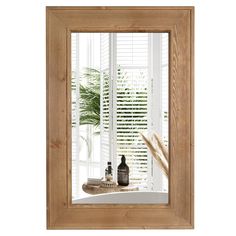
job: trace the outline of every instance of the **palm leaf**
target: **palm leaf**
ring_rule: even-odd
[[[90,68],[85,68],[82,77],[87,79],[85,80],[88,82],[84,85],[80,84],[80,101],[79,99],[80,105],[80,125],[92,125],[96,127],[100,126],[100,73],[98,70]]]

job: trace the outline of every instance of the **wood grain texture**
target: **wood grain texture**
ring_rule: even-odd
[[[193,41],[194,11],[193,7],[47,7],[47,225],[48,229],[95,229],[134,228],[146,229],[151,228],[193,228],[193,151],[194,134],[193,113],[193,72]],[[170,36],[169,47],[169,109],[170,113],[169,122],[169,136],[170,142],[169,153],[170,157],[169,198],[169,205],[152,205],[148,204],[136,205],[99,205],[94,204],[72,205],[71,190],[71,112],[70,85],[71,76],[70,55],[70,42],[71,32],[168,32]]]

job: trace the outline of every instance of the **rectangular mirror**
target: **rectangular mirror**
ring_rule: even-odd
[[[71,33],[71,98],[72,104],[71,108],[72,118],[71,124],[72,144],[72,203],[79,203],[148,204],[168,203],[168,99],[168,61],[169,55],[168,51],[169,40],[168,33]]]
[[[48,229],[114,229],[193,228],[194,217],[193,196],[193,145],[194,141],[193,118],[193,37],[194,7],[47,7],[47,225]]]

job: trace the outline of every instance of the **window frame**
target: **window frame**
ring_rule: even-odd
[[[139,228],[143,229],[150,228],[193,228],[193,136],[193,41],[194,7],[47,7],[47,112],[47,229],[83,229]],[[169,51],[169,83],[169,139],[170,167],[169,204],[82,204],[72,205],[71,186],[71,130],[70,81],[71,77],[70,52],[71,32],[168,32],[170,36]]]
[[[75,192],[74,197],[73,194],[72,194],[72,198],[73,200],[77,198],[83,192],[82,187],[81,175],[77,173],[79,173],[80,166],[81,167],[85,167],[86,171],[86,178],[89,177],[95,177],[90,173],[92,172],[93,173],[95,169],[99,167],[99,168],[101,172],[101,161],[95,160],[94,159],[94,155],[91,156],[91,159],[86,157],[86,159],[81,161],[80,157],[81,155],[77,155],[74,159],[74,161],[72,157],[72,178],[73,180],[73,176],[76,179],[75,184],[72,180],[72,184],[75,188],[72,187],[72,193],[74,192]],[[72,66],[71,68],[73,73],[73,66],[76,70],[75,71],[76,78],[75,79],[77,84],[79,81],[79,77],[80,77],[82,73],[80,70],[80,60],[81,60],[79,51],[81,46],[80,43],[81,37],[77,34],[75,34],[74,37],[74,48],[75,50],[73,52],[73,44],[72,46],[73,37],[71,36],[72,41],[71,42],[71,50],[72,48],[71,55],[71,62]],[[94,51],[94,44],[95,40],[94,37],[90,36],[87,40],[87,45],[84,45],[87,50],[88,56],[87,60],[90,63],[86,66],[97,69],[92,65],[90,65],[92,60],[92,56],[95,52]],[[80,129],[78,123],[79,125],[79,101],[78,103],[79,95],[79,86],[76,86],[76,121],[76,133],[75,137],[80,139],[79,134],[80,136],[79,131]],[[79,147],[78,142],[77,141],[77,144],[75,144],[77,151]],[[77,55],[75,57],[73,61],[73,53]],[[72,146],[73,144],[73,137],[72,139]],[[93,143],[94,141],[95,140],[90,141]],[[75,163],[73,166],[73,162]],[[77,153],[78,154],[78,150]]]

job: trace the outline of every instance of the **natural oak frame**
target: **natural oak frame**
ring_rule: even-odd
[[[47,21],[47,124],[47,229],[100,229],[139,228],[143,229],[154,228],[193,228],[194,217],[193,208],[193,143],[194,139],[193,132],[193,49],[194,7],[46,7]],[[169,189],[169,204],[128,204],[105,204],[101,205],[91,204],[72,204],[71,189],[71,104],[70,91],[71,69],[70,59],[71,47],[70,42],[71,32],[169,32],[169,45],[169,124],[170,144],[169,148],[170,158]]]

